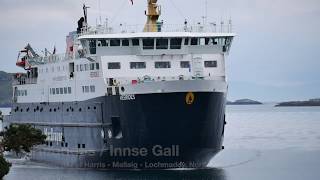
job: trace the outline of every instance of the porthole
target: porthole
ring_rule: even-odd
[[[123,87],[121,87],[121,91],[124,92],[125,90],[125,88]]]
[[[56,112],[56,109],[54,107],[54,112]]]
[[[73,112],[74,110],[72,107],[71,111]]]
[[[88,106],[88,110],[90,110],[90,106]]]
[[[40,108],[40,112],[44,111],[43,110],[43,108]]]
[[[29,108],[27,108],[26,111],[29,112]]]
[[[65,110],[68,112],[69,112],[69,109]]]
[[[19,110],[22,112],[23,112],[23,109]]]
[[[79,108],[79,112],[83,111],[81,110],[83,109]]]
[[[96,106],[94,106],[94,110],[96,110]]]
[[[36,109],[34,109],[34,112],[36,112]]]
[[[51,107],[49,111],[52,112],[52,111]]]

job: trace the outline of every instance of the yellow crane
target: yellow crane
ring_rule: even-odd
[[[157,0],[147,0],[148,2],[148,9],[145,13],[147,17],[147,21],[144,28],[144,32],[159,32],[161,24],[159,23],[158,22],[159,17],[161,14],[161,7],[157,4]]]

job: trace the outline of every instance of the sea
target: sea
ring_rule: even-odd
[[[273,103],[261,105],[239,105],[227,106],[227,123],[225,131],[224,143],[225,149],[212,159],[207,169],[194,169],[164,170],[102,171],[82,169],[66,169],[32,162],[14,163],[9,174],[3,179],[8,180],[17,180],[21,179],[28,180],[38,179],[51,180],[69,179],[72,180],[126,180],[130,179],[139,180],[181,179],[186,180],[190,179],[219,180],[297,180],[305,179],[308,180],[320,180],[320,107],[275,107]]]

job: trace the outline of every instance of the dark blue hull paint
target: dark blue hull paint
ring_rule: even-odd
[[[206,166],[212,157],[222,149],[222,145],[224,129],[225,99],[225,94],[216,92],[194,92],[194,102],[189,105],[185,102],[187,93],[164,93],[158,94],[136,95],[134,100],[121,101],[119,96],[108,96],[96,98],[88,101],[83,102],[38,104],[16,104],[14,109],[18,106],[23,109],[29,107],[35,115],[30,116],[29,120],[33,117],[38,122],[61,122],[62,124],[53,126],[47,125],[35,125],[41,129],[53,127],[57,131],[63,131],[65,140],[70,145],[62,148],[54,143],[52,149],[67,149],[74,150],[78,148],[79,144],[86,144],[86,147],[80,150],[94,150],[97,152],[88,154],[84,153],[79,153],[77,163],[59,163],[56,156],[59,151],[51,152],[46,145],[37,148],[40,153],[42,147],[47,154],[42,154],[42,158],[37,158],[36,154],[34,159],[72,167],[129,169],[132,168],[177,168],[181,167],[190,168],[201,168]],[[90,130],[82,131],[85,127],[67,127],[62,125],[69,122],[88,123],[99,123],[104,124],[100,127],[91,127]],[[28,113],[17,111],[12,114],[12,119],[17,122],[22,120],[23,115]],[[55,114],[55,121],[48,115],[48,112]],[[148,153],[134,153],[138,150],[146,150]],[[40,105],[39,109],[43,108],[42,112],[34,111]],[[55,160],[50,160],[51,154],[55,154]],[[160,155],[160,145],[165,153]],[[102,128],[104,131],[104,138],[100,135]],[[157,149],[157,153],[154,153],[153,148]],[[50,112],[54,109],[55,107],[57,112]],[[118,151],[112,154],[111,150]],[[120,154],[121,150],[126,153]],[[112,131],[112,136],[108,137]],[[67,156],[65,152],[63,156]]]

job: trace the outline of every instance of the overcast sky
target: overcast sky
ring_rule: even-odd
[[[218,22],[222,19],[226,20],[231,17],[234,25],[234,29],[237,34],[227,61],[227,68],[229,84],[229,99],[250,98],[263,101],[301,100],[320,96],[320,0],[315,0],[208,0],[208,22]],[[98,0],[0,0],[0,16],[1,20],[0,31],[0,51],[1,55],[0,64],[0,70],[11,72],[22,71],[15,66],[18,51],[29,42],[39,52],[45,48],[52,49],[55,44],[59,53],[64,53],[65,47],[65,37],[67,33],[76,29],[78,20],[82,15],[82,3],[86,2],[90,7],[89,12],[89,23],[94,26],[99,16]],[[110,24],[117,27],[120,23],[127,24],[145,24],[144,12],[147,0],[135,0],[133,7],[128,0],[101,0],[101,13],[102,19],[108,18]],[[191,23],[200,22],[205,10],[205,0],[158,0],[162,7],[162,18],[166,24],[182,24],[186,18]]]

